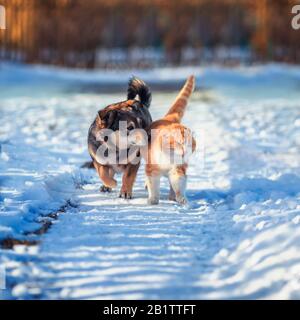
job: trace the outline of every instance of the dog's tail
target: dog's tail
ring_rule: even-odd
[[[94,161],[89,161],[85,162],[84,164],[82,164],[80,168],[93,169],[95,169],[93,162]]]
[[[136,99],[134,98],[138,95],[141,103],[148,108],[150,107],[152,96],[149,88],[145,83],[145,82],[135,77],[132,77],[129,81],[128,85],[127,98],[129,100]]]
[[[167,113],[164,118],[170,121],[179,123],[181,120],[184,114],[188,101],[189,98],[194,90],[195,84],[195,78],[194,76],[190,76],[187,80],[185,84],[179,93],[172,106]]]

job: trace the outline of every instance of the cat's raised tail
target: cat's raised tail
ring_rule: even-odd
[[[164,118],[166,120],[176,123],[180,123],[185,111],[189,98],[194,90],[195,86],[195,78],[193,75],[189,76],[185,84],[179,93],[174,102],[172,106],[167,113]]]

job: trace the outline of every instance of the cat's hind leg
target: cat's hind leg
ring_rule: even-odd
[[[178,203],[183,204],[187,203],[187,200],[185,195],[187,179],[186,175],[186,171],[184,167],[180,166],[175,166],[169,173],[169,179],[171,187],[173,190],[175,194],[175,198]]]
[[[154,175],[156,176],[146,176],[146,183],[148,191],[148,204],[152,205],[157,204],[159,203],[160,191],[160,176],[158,175]]]

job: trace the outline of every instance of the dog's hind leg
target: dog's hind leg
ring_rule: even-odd
[[[136,164],[128,164],[123,175],[122,181],[122,185],[120,193],[120,197],[122,198],[122,197],[126,199],[131,199],[132,197],[132,191],[133,187],[136,177],[140,164],[140,163]]]
[[[114,170],[110,167],[108,166],[104,166],[99,164],[95,161],[94,160],[94,165],[98,173],[100,179],[103,183],[103,185],[100,189],[101,192],[108,192],[112,191],[112,188],[116,187],[117,183],[117,181],[113,178],[114,174]]]

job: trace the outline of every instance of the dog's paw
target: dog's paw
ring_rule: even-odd
[[[132,199],[132,192],[122,191],[121,191],[119,195],[120,198],[128,199]]]
[[[100,192],[112,192],[112,188],[104,186],[103,184],[100,188]]]
[[[149,198],[147,202],[149,205],[155,205],[159,204],[159,199],[155,198]]]

